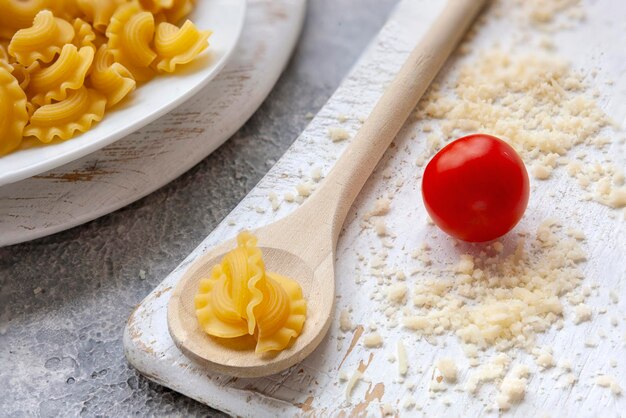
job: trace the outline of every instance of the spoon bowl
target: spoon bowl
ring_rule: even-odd
[[[249,337],[226,341],[210,337],[200,327],[195,315],[194,299],[201,278],[208,277],[213,266],[220,262],[221,258],[237,244],[231,240],[215,247],[195,261],[177,285],[168,304],[168,329],[177,347],[190,358],[206,365],[208,369],[237,377],[257,377],[277,373],[301,361],[317,347],[327,333],[331,321],[335,295],[335,278],[334,271],[335,249],[341,228],[354,200],[386,150],[412,112],[421,97],[484,4],[486,0],[449,0],[442,12],[411,53],[395,78],[378,102],[370,115],[318,189],[296,210],[284,219],[253,232],[257,236],[267,270],[289,277],[300,282],[307,305],[306,318],[302,333],[285,350],[269,355],[259,355],[254,352]]]
[[[199,287],[200,280],[209,276],[213,267],[220,263],[225,254],[236,246],[236,240],[230,240],[213,249],[196,261],[192,267],[183,276],[172,294],[168,307],[168,326],[170,334],[178,348],[188,357],[212,370],[237,377],[258,377],[283,370],[301,361],[314,350],[326,333],[331,322],[334,296],[334,275],[332,262],[316,266],[287,250],[280,248],[264,246],[262,239],[275,228],[269,227],[267,232],[262,230],[253,232],[259,239],[259,247],[262,251],[266,272],[278,272],[297,281],[300,285],[307,304],[306,320],[301,334],[285,349],[279,352],[256,354],[254,348],[256,341],[252,338],[225,339],[213,337],[205,333],[198,323],[195,310],[194,299]]]

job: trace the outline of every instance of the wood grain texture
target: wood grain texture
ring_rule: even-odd
[[[179,108],[127,137],[95,153],[62,167],[20,182],[0,187],[0,246],[18,243],[55,233],[89,221],[125,206],[166,184],[192,167],[212,152],[241,127],[260,105],[271,90],[286,64],[297,39],[304,17],[304,0],[288,4],[263,0],[251,0],[244,33],[231,61],[219,75],[203,90]]]
[[[388,23],[346,80],[282,159],[227,218],[133,313],[126,329],[125,344],[128,361],[153,380],[231,414],[249,416],[315,415],[320,416],[380,415],[383,402],[398,415],[410,414],[401,406],[407,394],[413,395],[421,411],[411,410],[410,415],[448,416],[499,416],[499,412],[491,407],[499,387],[489,384],[482,388],[478,397],[465,392],[460,384],[434,396],[429,389],[437,358],[448,356],[458,359],[460,382],[472,372],[454,335],[441,335],[435,343],[389,324],[383,312],[376,310],[371,294],[379,288],[375,277],[366,274],[369,260],[363,258],[372,248],[388,251],[387,263],[403,266],[411,263],[407,252],[427,239],[437,257],[455,259],[473,247],[455,243],[426,222],[426,213],[419,203],[419,169],[414,160],[426,152],[422,134],[416,132],[414,122],[407,122],[351,208],[336,248],[336,312],[349,308],[356,327],[349,333],[340,332],[336,315],[327,336],[309,358],[281,374],[255,379],[238,379],[209,372],[183,355],[174,345],[167,332],[166,307],[173,288],[192,262],[213,246],[233,236],[242,228],[253,228],[283,218],[296,209],[296,204],[283,202],[276,212],[271,210],[268,193],[294,193],[295,186],[308,180],[312,168],[318,166],[327,174],[347,144],[332,142],[328,138],[328,127],[343,126],[353,135],[359,128],[359,117],[369,114],[417,40],[441,10],[442,3],[408,0],[401,2]],[[556,176],[548,181],[532,185],[530,208],[516,231],[533,231],[545,217],[556,217],[585,231],[588,262],[584,266],[586,287],[597,282],[599,289],[588,302],[599,310],[607,306],[619,320],[619,327],[613,329],[605,315],[598,314],[594,321],[575,326],[568,311],[563,329],[551,329],[538,337],[540,345],[553,347],[555,358],[571,360],[578,382],[574,387],[557,388],[558,369],[541,372],[533,366],[525,400],[511,409],[509,416],[621,416],[626,408],[626,399],[594,384],[598,372],[609,374],[622,384],[626,381],[623,338],[626,303],[623,293],[626,270],[623,255],[626,251],[626,227],[622,213],[592,202],[581,202],[578,186],[566,176]],[[583,2],[588,10],[587,21],[576,27],[552,35],[559,48],[558,53],[572,61],[573,66],[588,74],[594,67],[602,73],[593,83],[601,92],[599,103],[623,130],[626,120],[626,80],[620,77],[626,57],[613,40],[620,38],[626,29],[614,17],[624,6],[620,3]],[[535,46],[509,29],[528,24],[517,16],[503,17],[490,12],[486,17],[489,22],[473,41],[476,59],[482,49],[499,41],[502,47],[527,42],[530,50]],[[381,196],[393,195],[392,209],[386,217],[387,227],[398,235],[392,249],[383,249],[373,231],[362,228],[362,218]],[[415,385],[410,391],[397,373],[397,365],[387,360],[402,339],[409,355],[409,371],[406,379]],[[363,373],[365,379],[356,385],[350,401],[346,400],[346,384],[338,379],[339,371]],[[362,345],[373,321],[382,324],[377,331],[383,336],[383,348],[372,350]],[[619,165],[626,166],[626,152],[618,137],[608,151]],[[453,79],[457,58],[448,63],[439,77],[440,81]],[[515,361],[534,366],[534,358],[527,353],[514,351]],[[611,305],[608,296],[610,289],[621,293],[619,302]],[[505,248],[514,245],[514,237],[504,238]],[[584,344],[589,337],[599,342],[595,347]],[[350,118],[342,125],[337,119],[342,113]],[[420,280],[418,275],[406,280],[412,285]]]

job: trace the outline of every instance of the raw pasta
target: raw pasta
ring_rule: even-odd
[[[194,301],[198,323],[208,335],[224,339],[252,336],[256,339],[255,353],[284,350],[301,332],[306,318],[306,303],[299,283],[290,278],[266,271],[261,250],[257,245],[256,237],[245,231],[238,235],[236,248],[226,254],[220,263],[214,266],[209,277],[201,280]]]
[[[6,52],[6,48],[4,45],[0,44],[0,68],[4,69],[10,72],[12,71],[12,67],[10,64],[10,60],[7,50]]]
[[[0,156],[18,149],[24,138],[34,138],[43,143],[69,139],[77,133],[84,132],[103,118],[105,110],[115,106],[132,92],[139,82],[145,82],[157,75],[174,72],[178,66],[191,62],[208,47],[211,32],[198,30],[193,23],[187,20],[180,27],[176,25],[193,9],[195,0],[0,0],[0,129],[3,135],[0,139]]]
[[[73,26],[75,31],[75,35],[72,43],[78,47],[89,46],[95,49],[96,35],[91,25],[80,18],[76,18],[73,22]],[[101,38],[98,42],[105,42]]]
[[[118,7],[127,2],[124,0],[77,0],[79,8],[86,18],[96,30],[102,33],[105,33],[110,20]]]
[[[0,132],[3,132],[0,136],[0,155],[10,152],[19,146],[22,140],[23,131],[28,119],[28,115],[26,109],[26,96],[23,90],[19,86],[17,80],[5,69],[0,67]]]
[[[56,138],[63,140],[71,138],[75,132],[84,132],[89,129],[94,121],[100,121],[104,114],[106,102],[105,97],[96,91],[83,86],[79,89],[68,94],[67,98],[62,101],[45,105],[35,110],[29,122],[24,131],[24,136],[33,136],[45,143],[49,142]]]
[[[136,80],[144,81],[153,77],[154,71],[150,66],[157,56],[151,47],[155,31],[155,23],[153,14],[142,10],[136,2],[119,7],[112,17],[106,33],[109,40],[109,48],[116,61],[128,68]]]
[[[21,89],[25,91],[28,87],[30,83],[31,77],[31,73],[36,70],[40,68],[39,62],[34,62],[30,67],[26,67],[21,64],[17,63],[13,63],[9,65],[9,71],[18,82]]]
[[[29,66],[38,61],[44,63],[48,63],[54,59],[55,55],[59,53],[64,45],[70,43],[73,39],[75,34],[73,26],[68,22],[62,19],[54,17],[53,13],[48,10],[43,10],[36,15],[32,26],[28,28],[18,30],[13,36],[9,45],[8,50],[9,54],[16,58],[17,62],[25,66]]]
[[[194,6],[192,0],[139,0],[139,2],[144,9],[156,15],[161,13],[164,19],[172,23],[178,23],[183,18],[190,13]]]
[[[47,6],[48,1],[44,0],[0,0],[0,38],[10,39],[17,30],[30,26],[37,12],[41,10]]]
[[[191,12],[194,6],[194,0],[171,0],[168,2],[166,0],[162,0],[161,3],[165,3],[169,3],[168,7],[163,7],[163,12],[168,22],[176,24],[178,23],[186,16]]]
[[[94,58],[94,48],[87,46],[79,49],[74,45],[70,44],[66,44],[63,48],[57,60],[51,66],[32,73],[30,81],[26,90],[31,102],[39,106],[52,103],[53,100],[58,101],[64,100],[67,96],[68,90],[77,90],[83,86],[85,78]]]
[[[108,45],[102,45],[96,54],[95,60],[90,78],[92,85],[99,91],[107,97],[107,107],[114,106],[135,89],[136,82],[128,69],[118,62],[115,62],[112,54],[108,49]]]
[[[158,70],[166,72],[174,72],[177,65],[185,64],[190,62],[196,58],[200,53],[208,47],[207,40],[211,33],[205,31],[199,31],[192,22],[186,21],[181,28],[167,22],[162,22],[158,26],[154,42],[156,51],[160,59],[157,65]]]
[[[154,14],[160,12],[164,9],[172,8],[174,1],[172,0],[139,0],[142,7],[146,10]]]

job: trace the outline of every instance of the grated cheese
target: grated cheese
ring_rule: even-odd
[[[374,216],[382,216],[387,214],[390,210],[390,200],[385,197],[377,199],[372,210],[365,215],[365,219],[367,220]]]
[[[311,172],[310,176],[313,181],[317,183],[318,182],[321,180],[323,176],[321,167],[314,167]]]
[[[574,308],[574,312],[575,316],[574,321],[575,324],[581,324],[579,323],[590,321],[592,316],[592,312],[591,308],[586,305],[582,303],[581,303]]]
[[[474,262],[472,256],[468,254],[463,254],[465,255],[461,255],[461,259],[457,266],[457,272],[471,275],[473,271],[474,267]]]
[[[341,127],[330,127],[328,130],[328,134],[330,139],[334,142],[338,142],[349,139],[351,137],[350,136],[349,132],[345,129]]]
[[[383,345],[383,341],[381,335],[377,332],[372,332],[364,337],[363,342],[365,347],[370,348],[377,348],[382,346]]]
[[[346,332],[352,331],[353,327],[352,320],[351,322],[350,314],[348,310],[345,309],[341,311],[339,320],[340,324],[340,330],[345,333]]]
[[[504,249],[504,245],[500,242],[494,242],[492,245],[493,249],[498,253],[502,253]]]
[[[496,398],[499,409],[504,411],[510,409],[512,404],[520,402],[525,396],[527,384],[527,378],[529,374],[529,370],[527,366],[521,365],[516,365],[513,369],[503,380],[500,386],[500,390]]]
[[[280,203],[278,199],[278,195],[274,192],[273,191],[268,194],[268,198],[269,200],[273,211],[277,211],[279,209],[280,205]]]
[[[527,242],[521,237],[513,253],[481,257],[462,256],[454,268],[458,278],[449,277],[425,278],[414,287],[413,304],[417,312],[404,315],[402,322],[404,327],[417,331],[426,336],[431,335],[438,326],[454,332],[466,344],[473,344],[483,348],[497,345],[500,350],[516,346],[529,349],[533,347],[536,334],[544,331],[557,322],[564,312],[560,296],[565,296],[578,286],[583,276],[577,264],[582,261],[580,244],[577,240],[565,237],[560,232],[561,227],[551,221],[545,223],[539,228],[535,237]],[[481,270],[477,278],[471,275],[475,270]]]
[[[608,387],[614,395],[618,396],[622,393],[622,389],[618,382],[614,377],[607,375],[599,375],[596,379],[596,384],[601,387]]]
[[[284,194],[284,200],[289,203],[294,202],[295,198],[295,197],[292,193],[288,192]]]
[[[491,361],[480,366],[478,370],[469,376],[465,386],[466,391],[472,394],[476,393],[482,383],[495,380],[504,377],[511,360],[509,356],[504,353],[498,353]]]
[[[536,178],[542,180],[549,178],[552,173],[553,168],[542,165],[536,163],[532,166],[531,170],[531,174]]]
[[[565,371],[570,371],[572,370],[572,366],[570,361],[568,360],[562,360],[558,363],[558,367],[564,370]]]
[[[407,374],[408,368],[407,355],[405,347],[402,340],[398,340],[397,345],[398,370],[399,376],[404,376]]]
[[[445,357],[438,360],[436,364],[436,367],[441,373],[446,382],[451,383],[456,382],[457,378],[457,366],[455,362],[452,358]]]
[[[538,365],[543,369],[547,369],[553,367],[555,364],[553,356],[551,350],[548,350],[544,349],[537,355],[536,360],[537,365]]]
[[[296,186],[296,190],[297,190],[299,196],[306,197],[310,196],[313,190],[313,185],[308,182],[304,182],[306,183],[301,183]]]
[[[388,416],[394,415],[395,411],[393,407],[393,406],[388,403],[384,403],[386,404],[383,404],[381,410],[383,417]]]
[[[402,303],[406,299],[406,295],[408,291],[407,285],[403,283],[396,283],[388,287],[387,294],[387,298],[390,302],[394,304],[398,304]]]
[[[385,222],[381,219],[377,219],[374,224],[374,227],[377,235],[382,237],[383,236],[387,235],[387,230]]]
[[[410,395],[407,395],[402,403],[403,408],[406,409],[411,409],[416,406],[416,401],[414,397]]]

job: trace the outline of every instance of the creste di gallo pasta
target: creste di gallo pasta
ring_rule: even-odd
[[[35,16],[33,26],[18,30],[13,36],[8,47],[8,53],[15,58],[17,62],[25,66],[29,66],[38,61],[45,63],[51,62],[60,51],[64,45],[69,43],[73,40],[75,32],[72,24],[65,20],[55,17],[51,11],[47,10],[43,10]]]
[[[107,102],[107,107],[114,106],[136,88],[136,82],[129,70],[118,62],[115,62],[113,55],[108,48],[108,45],[105,44],[100,46],[95,56],[95,59],[90,78],[93,87],[106,96]]]
[[[199,326],[209,335],[223,342],[227,340],[244,342],[252,337],[255,341],[255,353],[260,354],[272,351],[280,351],[288,347],[302,332],[306,318],[307,306],[300,284],[294,279],[266,271],[262,251],[257,245],[257,238],[245,230],[238,235],[236,248],[225,254],[220,263],[213,266],[209,277],[201,279],[194,303]]]
[[[106,34],[110,50],[116,61],[127,67],[137,81],[144,81],[149,79],[154,75],[154,71],[151,67],[157,56],[152,47],[155,30],[155,22],[153,14],[142,10],[138,3],[130,3],[119,7],[111,18]]]
[[[77,132],[84,132],[90,128],[93,122],[100,121],[104,115],[106,100],[104,96],[95,90],[83,86],[76,90],[71,91],[64,100],[42,106],[36,109],[30,118],[29,124],[25,127],[24,135],[33,136],[44,142],[48,142],[56,138],[63,140],[69,139]]]
[[[34,71],[31,75],[26,91],[27,95],[31,98],[31,102],[38,106],[52,103],[52,101],[62,101],[67,97],[68,91],[77,90],[83,86],[88,71],[93,63],[94,53],[94,49],[90,47],[86,46],[79,49],[74,45],[66,43],[57,59],[52,65],[38,71]]]
[[[158,57],[156,66],[157,70],[170,73],[175,71],[176,66],[189,63],[205,48],[209,35],[206,31],[199,31],[190,21],[186,21],[180,28],[167,22],[163,22],[159,23],[154,40],[155,49]]]
[[[191,62],[209,46],[210,31],[200,30],[189,20],[181,21],[193,8],[195,0],[0,0],[0,130],[4,133],[0,138],[0,156],[18,149],[25,138],[34,138],[43,143],[68,139],[89,129],[104,117],[105,110],[115,106],[131,93],[139,83],[147,82],[155,76],[174,72],[178,66]]]
[[[0,154],[5,154],[18,146],[22,139],[22,133],[28,121],[28,114],[26,108],[26,95],[19,85],[16,79],[5,68],[0,68],[0,132],[2,132],[0,144]]]

